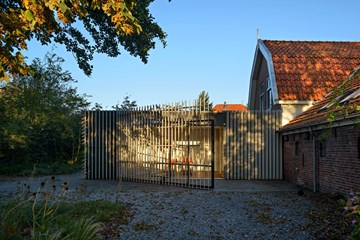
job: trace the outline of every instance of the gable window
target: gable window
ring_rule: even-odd
[[[271,85],[270,79],[268,76],[267,81],[267,109],[269,109],[269,111],[272,107],[273,103],[273,99]]]
[[[264,110],[265,109],[265,105],[264,90],[264,82],[262,82],[259,87],[260,93],[260,97],[259,106],[260,110]]]
[[[272,90],[270,89],[267,90],[268,102],[268,109],[271,109],[272,107],[273,98],[272,97]]]

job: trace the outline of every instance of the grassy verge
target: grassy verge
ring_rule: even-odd
[[[117,238],[119,234],[119,228],[120,224],[126,224],[129,219],[128,208],[119,204],[102,200],[86,202],[67,203],[65,202],[59,203],[56,207],[49,202],[43,201],[39,201],[33,210],[34,199],[27,201],[8,201],[4,203],[0,209],[0,215],[2,220],[0,226],[0,239],[80,239],[98,239]]]
[[[118,238],[119,234],[119,226],[128,222],[130,218],[128,206],[121,205],[120,203],[102,200],[90,201],[82,201],[72,200],[69,202],[66,197],[70,188],[66,181],[61,182],[57,181],[56,176],[52,176],[44,180],[33,191],[35,186],[29,186],[26,184],[14,192],[15,199],[0,199],[0,239],[39,239],[37,240],[48,239],[54,240],[61,239],[92,240],[101,239]]]

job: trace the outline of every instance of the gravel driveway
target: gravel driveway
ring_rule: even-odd
[[[133,220],[127,225],[121,226],[121,232],[120,239],[312,239],[304,229],[306,222],[306,210],[311,207],[311,203],[304,198],[300,197],[295,193],[284,192],[268,193],[219,192],[211,191],[193,191],[169,192],[155,192],[121,193],[120,200],[126,203],[132,204]]]
[[[130,211],[133,219],[126,225],[120,226],[120,239],[260,239],[312,239],[313,237],[306,231],[307,211],[314,208],[313,202],[306,197],[298,195],[296,189],[291,186],[284,184],[289,187],[282,192],[281,183],[271,184],[265,187],[251,183],[248,188],[252,191],[237,191],[229,189],[222,191],[216,190],[196,190],[156,185],[124,182],[120,184],[115,181],[82,181],[79,175],[57,176],[57,182],[68,181],[70,188],[67,195],[69,199],[84,200],[106,199],[112,201],[118,201],[131,206]],[[0,197],[8,197],[12,195],[8,192],[17,185],[22,185],[25,179],[1,179],[0,184]],[[44,181],[44,178],[34,179],[32,185],[38,185],[40,181]],[[262,189],[258,193],[256,189]],[[264,181],[263,185],[269,184]]]

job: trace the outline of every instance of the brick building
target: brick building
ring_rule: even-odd
[[[352,190],[360,188],[360,135],[359,110],[352,107],[360,104],[360,72],[359,68],[356,72],[337,88],[340,91],[332,90],[326,97],[282,128],[283,142],[284,178],[303,186],[311,188],[315,191],[327,191],[346,193]],[[329,112],[336,112],[333,124],[330,127],[328,122]],[[334,98],[336,98],[338,104],[348,113],[340,112],[335,110]]]
[[[282,125],[286,125],[290,121],[303,112],[307,110],[321,99],[335,87],[348,77],[350,73],[356,69],[360,64],[360,42],[342,42],[320,41],[287,41],[265,40],[259,39],[255,52],[254,60],[251,74],[248,105],[248,110],[281,110],[282,114]]]
[[[359,124],[353,122],[360,110],[355,111],[349,107],[360,103],[360,85],[359,72],[348,79],[349,75],[360,66],[360,42],[305,41],[285,41],[263,40],[259,39],[256,47],[250,82],[248,110],[280,110],[282,115],[282,124],[281,133],[283,137],[283,172],[284,178],[317,191],[331,191],[347,193],[352,189],[360,187],[360,158],[359,154],[360,136]],[[343,92],[337,99],[341,105],[349,110],[349,114],[338,113],[333,125],[329,127],[326,115],[335,107],[330,102],[339,94],[332,90],[337,87]],[[344,80],[348,84],[343,84]]]

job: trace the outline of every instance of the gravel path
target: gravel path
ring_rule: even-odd
[[[193,190],[189,189],[164,187],[158,188],[152,185],[138,185],[142,188],[135,189],[133,184],[126,188],[122,187],[116,182],[97,182],[96,188],[89,188],[96,182],[87,185],[77,179],[78,184],[69,189],[67,200],[89,200],[104,199],[129,204],[132,217],[131,221],[126,225],[119,226],[120,230],[120,239],[248,239],[313,239],[304,228],[307,221],[306,212],[313,208],[313,204],[308,198],[298,196],[297,191],[275,191],[253,192],[205,190]],[[0,179],[0,198],[14,197],[15,186],[24,186],[24,179]],[[57,177],[56,181],[59,185],[65,180],[74,184],[76,179],[80,178],[76,175]],[[45,178],[38,178],[33,181],[31,191]]]
[[[280,192],[274,193],[252,193],[230,192],[198,191],[182,191],[180,192],[158,192],[120,193],[120,201],[132,205],[133,220],[127,225],[121,226],[120,239],[311,239],[304,227],[306,220],[306,210],[311,207],[311,203],[306,198],[300,197],[295,193]]]

